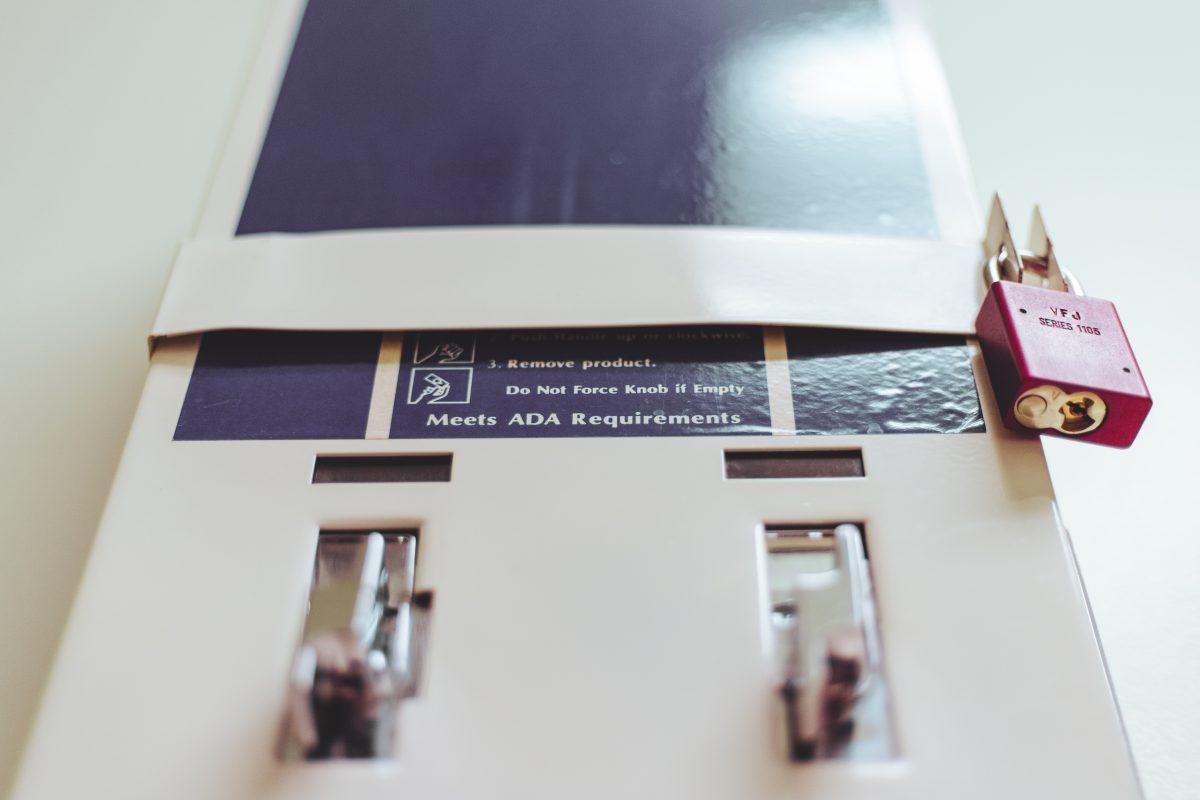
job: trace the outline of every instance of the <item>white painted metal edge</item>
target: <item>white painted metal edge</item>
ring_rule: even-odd
[[[880,0],[892,23],[892,36],[903,83],[916,128],[942,240],[978,242],[981,238],[981,213],[964,142],[949,88],[921,9],[920,0]]]
[[[229,239],[233,237],[266,133],[307,0],[275,0],[267,26],[218,165],[196,231],[196,239]]]
[[[154,339],[217,329],[358,330],[604,326],[727,323],[801,325],[970,335],[982,292],[977,246],[925,240],[835,236],[734,228],[556,227],[532,228],[466,228],[447,232],[430,230],[258,236],[229,241],[194,241],[182,249],[151,334]]]

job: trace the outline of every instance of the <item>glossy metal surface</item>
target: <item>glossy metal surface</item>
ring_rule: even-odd
[[[241,217],[239,233],[421,226],[517,224],[718,224],[922,237],[937,236],[930,192],[884,11],[875,0],[693,0],[651,4],[633,0],[513,0],[461,3],[310,0]]]
[[[960,340],[949,337],[796,328],[788,330],[788,347],[798,434],[847,434],[983,432],[985,427],[970,362],[970,353]]]
[[[420,676],[429,602],[414,600],[413,587],[417,540],[413,532],[346,531],[321,534],[319,539],[302,643],[293,660],[279,750],[281,759],[318,761],[345,758],[388,758],[394,755],[399,706],[402,699],[415,695]]]

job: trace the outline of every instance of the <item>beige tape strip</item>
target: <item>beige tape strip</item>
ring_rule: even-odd
[[[403,346],[403,333],[385,333],[382,337],[374,381],[365,435],[365,439],[389,439],[390,431],[398,384]]]
[[[795,418],[787,348],[784,329],[777,327],[763,327],[763,338],[771,423],[774,435],[796,435]]]

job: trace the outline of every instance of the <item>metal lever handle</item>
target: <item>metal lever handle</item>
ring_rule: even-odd
[[[416,543],[413,536],[386,537],[375,531],[365,536],[333,535],[320,542],[304,640],[294,658],[281,752],[284,758],[322,759],[387,757],[392,754],[400,701],[417,694],[433,594],[429,592],[414,593],[411,585]]]
[[[853,709],[880,676],[879,647],[870,579],[860,531],[855,525],[839,525],[832,533],[833,569],[814,573],[797,573],[790,593],[775,603],[774,616],[782,671],[780,693],[784,701],[790,756],[798,761],[834,754],[853,730]]]

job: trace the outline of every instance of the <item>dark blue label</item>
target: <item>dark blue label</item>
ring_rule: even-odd
[[[458,437],[669,436],[770,433],[771,429],[761,330],[753,328],[711,327],[455,333],[421,332],[407,336],[391,430],[392,438]]]
[[[176,440],[352,439],[364,436],[381,339],[380,333],[350,333],[246,331],[223,331],[204,334],[175,433]]]
[[[711,326],[527,331],[417,332],[403,334],[398,377],[393,334],[222,331],[204,335],[175,433],[177,440],[354,439],[369,435],[399,438],[597,437],[797,434],[969,433],[984,430],[968,349],[960,338],[797,328],[771,333],[774,383],[769,392],[763,329],[749,326]]]

